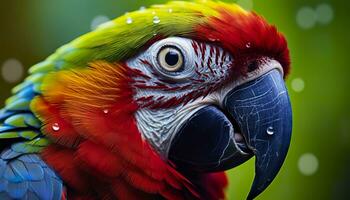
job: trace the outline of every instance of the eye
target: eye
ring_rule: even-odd
[[[160,66],[165,70],[169,72],[176,72],[183,71],[184,65],[184,58],[182,54],[178,48],[170,46],[168,46],[161,49],[158,54],[158,61]]]

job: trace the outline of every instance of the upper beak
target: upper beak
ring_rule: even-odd
[[[251,149],[256,157],[256,163],[255,168],[256,174],[248,199],[253,199],[263,191],[273,180],[284,162],[290,143],[292,128],[292,116],[291,107],[288,94],[281,73],[275,69],[255,80],[245,84],[231,92],[226,96],[225,103],[226,108],[230,114],[239,125],[243,134],[247,141],[248,148]]]
[[[229,92],[224,99],[222,110],[214,106],[208,106],[200,110],[183,125],[179,133],[175,136],[169,152],[169,159],[175,163],[182,171],[197,172],[209,172],[226,170],[239,165],[246,161],[253,156],[256,155],[255,174],[255,178],[247,199],[253,199],[266,189],[273,180],[279,171],[285,159],[290,144],[292,128],[292,115],[290,102],[283,78],[279,70],[274,69],[252,81],[243,84]]]

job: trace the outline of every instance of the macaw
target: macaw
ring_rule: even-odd
[[[253,199],[266,189],[276,176],[284,161],[290,144],[292,124],[291,106],[284,80],[290,70],[290,59],[286,39],[274,26],[267,23],[265,19],[253,12],[246,11],[237,5],[220,2],[196,0],[192,2],[175,1],[128,13],[111,21],[63,46],[45,60],[31,67],[28,76],[22,83],[15,87],[0,114],[0,199],[206,199],[224,199],[228,181],[224,171],[240,165],[255,156],[255,178],[247,199]]]

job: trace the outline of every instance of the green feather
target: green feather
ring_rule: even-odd
[[[25,99],[21,98],[23,99],[19,99],[15,100],[12,102],[6,105],[5,108],[8,110],[14,111],[29,110],[29,108],[30,100]]]
[[[0,133],[0,139],[6,139],[15,138],[19,138],[18,132],[3,132],[5,133]]]
[[[30,145],[26,143],[16,143],[11,146],[11,148],[12,150],[19,153],[38,153],[45,147],[40,146],[36,146]]]
[[[38,132],[32,131],[21,131],[20,133],[19,131],[19,136],[21,136],[21,137],[26,139],[31,140],[38,136],[39,134]]]

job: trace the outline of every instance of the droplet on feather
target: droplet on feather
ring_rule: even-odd
[[[109,111],[110,110],[106,109],[102,111],[106,114],[110,113],[109,112]]]
[[[126,21],[127,24],[129,24],[133,23],[133,19],[130,17],[128,17]]]
[[[60,127],[58,123],[54,123],[53,125],[52,123],[52,130],[57,132],[58,131],[60,130]]]
[[[156,24],[160,23],[160,18],[158,16],[154,16],[153,19],[153,23]]]
[[[246,45],[246,48],[250,48],[251,47],[251,43],[249,41]]]

